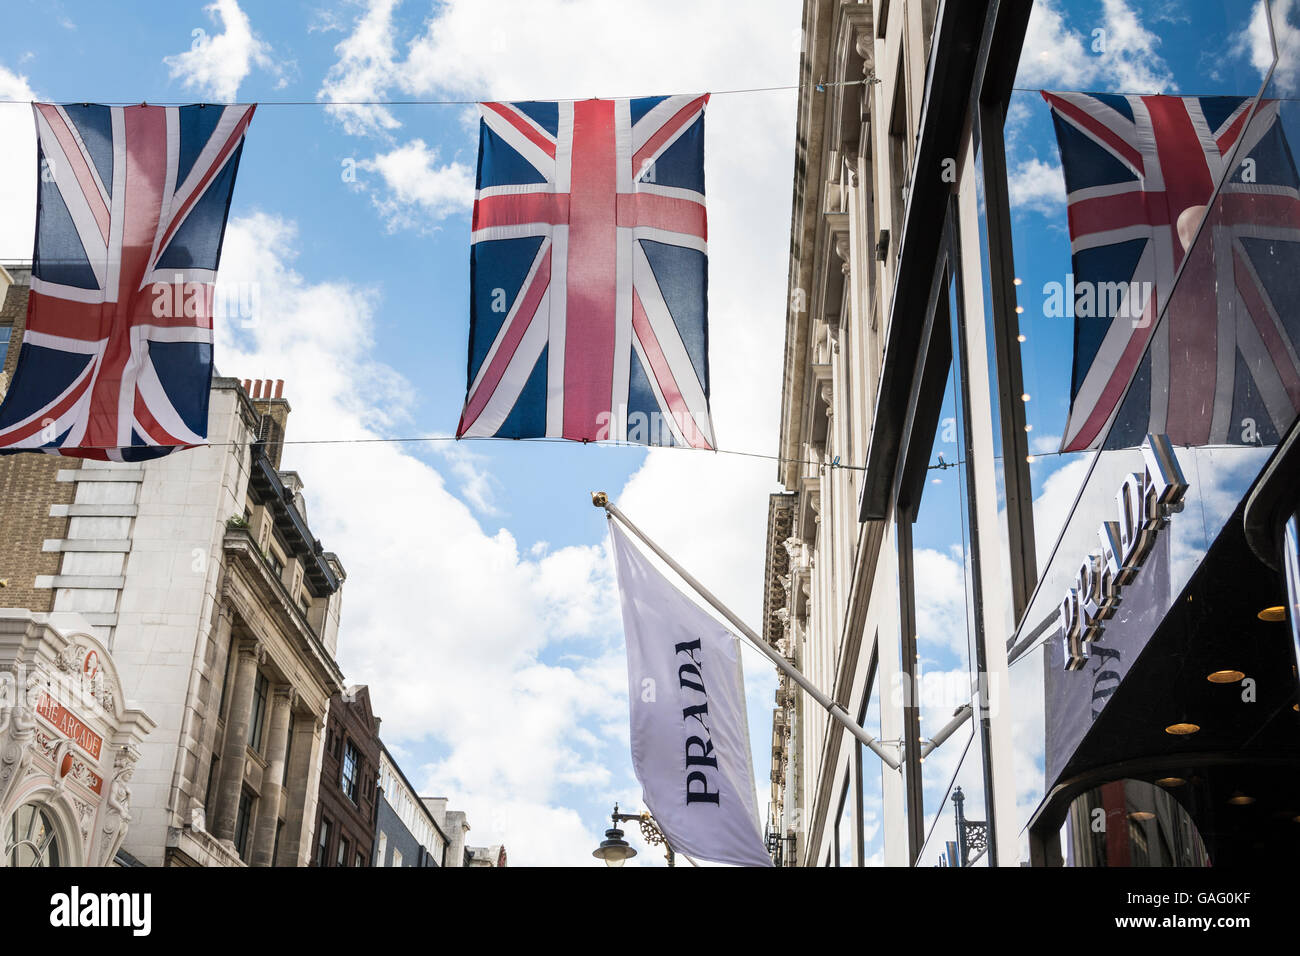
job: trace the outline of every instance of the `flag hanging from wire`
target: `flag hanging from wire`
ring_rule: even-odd
[[[644,800],[674,850],[694,859],[745,866],[772,866],[759,825],[738,640],[733,635],[674,587],[611,519],[610,526],[621,597],[627,653],[633,767],[643,789]]]
[[[466,398],[457,437],[558,438],[586,441],[611,440],[712,449],[715,445],[709,410],[707,299],[707,224],[704,183],[704,112],[708,95],[627,99],[481,104],[480,143],[471,243],[471,319]]]
[[[60,105],[34,103],[39,165],[37,224],[26,325],[13,379],[0,410],[0,452],[31,451],[118,461],[140,461],[206,443],[208,402],[212,368],[212,326],[215,277],[245,133],[254,111],[253,105],[132,106]]]

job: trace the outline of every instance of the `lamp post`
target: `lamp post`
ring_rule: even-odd
[[[958,855],[956,865],[960,867],[969,867],[974,861],[971,857],[972,851],[976,851],[976,861],[988,848],[988,824],[984,821],[971,821],[966,818],[964,812],[964,795],[960,786],[956,786],[952,796],[955,812],[956,822]]]
[[[613,826],[605,832],[605,839],[591,855],[602,860],[610,867],[621,867],[629,859],[637,855],[637,851],[623,839],[623,830],[619,827],[620,823],[634,821],[639,824],[642,837],[647,844],[654,846],[662,845],[665,849],[668,867],[675,867],[675,854],[667,839],[648,811],[643,811],[638,814],[621,813],[616,802],[611,818]]]

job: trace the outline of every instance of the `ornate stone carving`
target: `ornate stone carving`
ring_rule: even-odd
[[[858,167],[859,155],[855,150],[847,150],[844,155],[844,162],[848,174],[847,177],[848,184],[855,188],[859,185]]]
[[[851,250],[849,237],[846,233],[836,236],[834,244],[834,250],[836,254],[842,261],[841,270],[843,275],[847,277],[851,271],[851,265],[850,258]]]
[[[121,747],[115,756],[113,778],[109,785],[104,804],[104,819],[99,857],[99,866],[108,866],[123,841],[131,819],[130,808],[131,791],[129,785],[138,756],[126,747]]]
[[[77,812],[79,828],[82,836],[83,843],[89,838],[93,827],[94,807],[85,801],[72,797],[72,802]]]
[[[792,572],[805,569],[808,562],[808,550],[807,545],[800,537],[792,536],[784,541],[783,545],[790,559]]]
[[[35,739],[37,723],[34,709],[28,706],[24,698],[7,705],[0,703],[0,804],[7,802],[10,791],[26,774],[33,758],[33,743]]]
[[[274,695],[274,705],[280,707],[286,706],[292,710],[297,707],[300,697],[296,688],[288,684],[280,684],[275,688]]]

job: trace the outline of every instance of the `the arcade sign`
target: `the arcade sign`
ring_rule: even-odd
[[[1184,497],[1189,487],[1166,435],[1148,435],[1143,445],[1144,472],[1128,474],[1116,494],[1117,520],[1102,522],[1098,532],[1101,547],[1082,562],[1072,587],[1067,592],[1058,612],[1062,631],[1065,670],[1079,670],[1089,658],[1089,645],[1101,637],[1105,621],[1113,616],[1121,601],[1121,589],[1134,579],[1151,550],[1159,530],[1167,524],[1169,515],[1182,511]]]

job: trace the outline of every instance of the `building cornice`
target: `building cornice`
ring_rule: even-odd
[[[315,634],[301,611],[290,598],[282,583],[273,573],[247,529],[227,529],[223,542],[228,569],[242,571],[239,575],[227,574],[223,588],[226,597],[233,600],[237,608],[249,599],[272,620],[277,629],[312,667],[314,674],[324,689],[326,698],[344,690],[344,680],[341,670]],[[256,618],[253,608],[240,607],[241,612],[246,618]],[[250,593],[245,597],[234,584],[241,581]]]
[[[826,196],[827,183],[838,183],[846,142],[856,143],[865,112],[862,84],[871,78],[873,21],[870,4],[838,2],[834,0],[805,0],[793,191],[781,423],[779,481],[789,489],[797,484],[802,438],[800,417],[807,389],[806,372],[814,322],[825,314],[819,264],[841,266],[835,252],[837,239],[848,234],[848,216],[837,205],[831,209]]]

